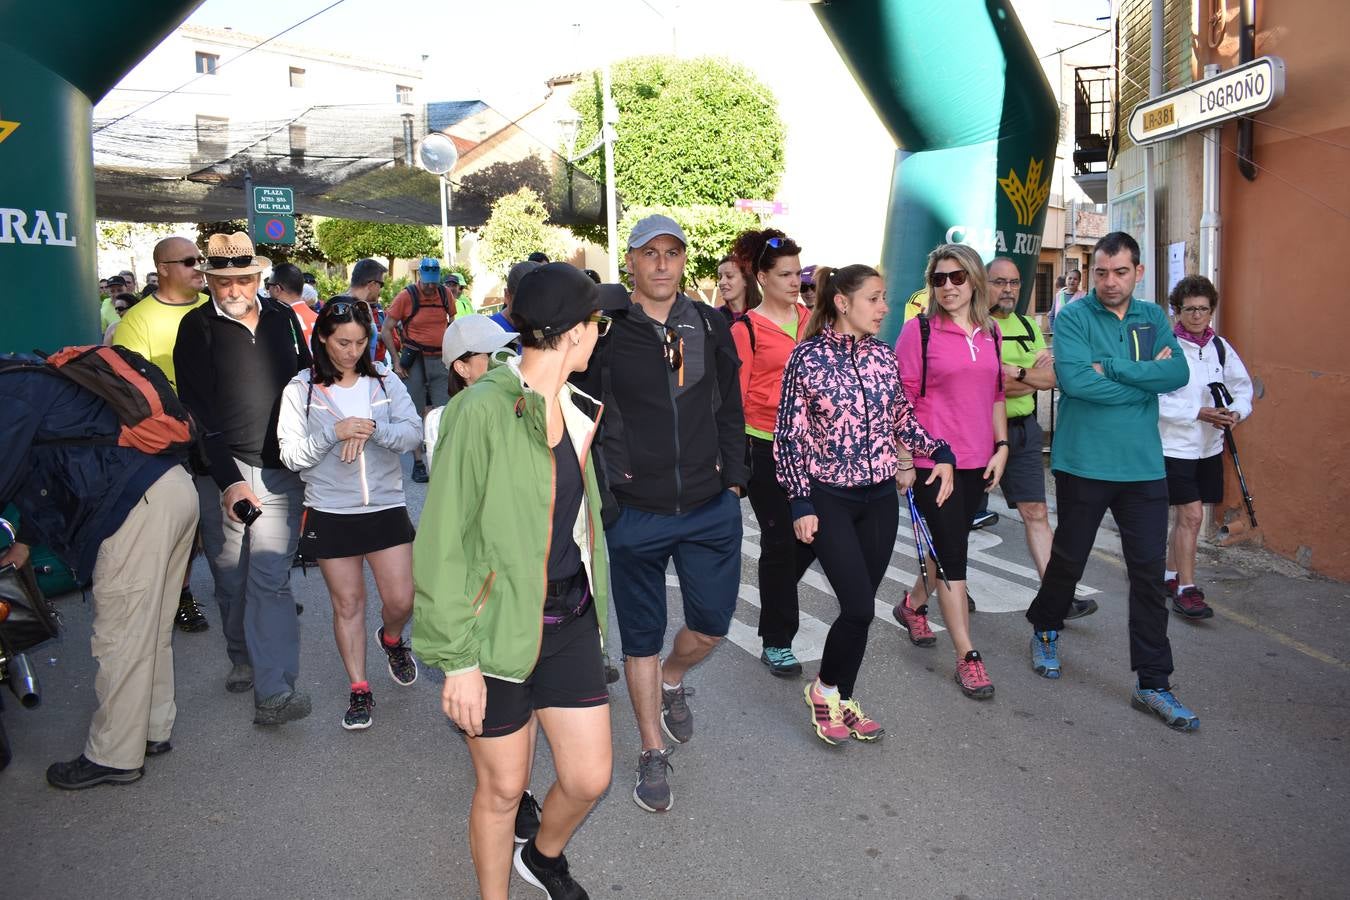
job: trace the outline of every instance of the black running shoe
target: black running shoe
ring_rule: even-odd
[[[516,813],[514,831],[514,840],[516,844],[524,844],[536,837],[540,827],[540,806],[530,791],[526,790],[523,794]]]
[[[533,840],[517,847],[514,856],[514,866],[518,874],[527,882],[543,890],[548,900],[589,900],[589,894],[571,878],[565,855],[559,856],[555,865],[548,868],[539,865],[531,859],[535,853]]]
[[[188,633],[196,633],[209,629],[209,623],[200,608],[190,588],[184,588],[181,593],[178,607],[175,617],[175,622],[179,630]]]
[[[1097,602],[1090,598],[1085,599],[1079,598],[1074,598],[1069,609],[1064,616],[1065,621],[1084,617],[1096,612],[1098,608]]]
[[[975,515],[971,524],[971,530],[978,530],[996,524],[999,520],[998,514],[988,510],[985,510]]]
[[[350,695],[350,704],[342,722],[343,728],[350,731],[363,730],[368,729],[372,723],[371,710],[375,704],[372,691],[353,691]]]
[[[400,635],[398,644],[392,647],[384,642],[384,627],[380,626],[377,632],[377,642],[388,658],[388,668],[391,676],[396,683],[402,686],[409,686],[416,682],[418,675],[418,668],[406,638]]]
[[[415,483],[424,484],[429,481],[429,475],[423,460],[416,460],[412,467],[410,479]]]

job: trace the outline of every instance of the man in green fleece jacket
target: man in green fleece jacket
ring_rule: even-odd
[[[1190,372],[1161,306],[1132,298],[1135,286],[1144,273],[1136,240],[1122,232],[1112,232],[1095,244],[1091,275],[1095,289],[1057,315],[1054,347],[1056,376],[1062,395],[1052,457],[1059,515],[1050,558],[1038,592],[1026,614],[1033,627],[1031,658],[1034,671],[1047,678],[1060,678],[1059,635],[1105,511],[1110,509],[1118,526],[1129,579],[1129,620],[1131,667],[1139,678],[1130,702],[1137,708],[1152,712],[1178,731],[1198,729],[1199,718],[1177,700],[1168,687],[1173,665],[1167,630],[1168,614],[1163,580],[1168,520],[1168,497],[1158,424],[1158,396],[1184,385]]]

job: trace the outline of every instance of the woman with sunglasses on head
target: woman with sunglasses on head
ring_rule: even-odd
[[[774,453],[778,480],[789,499],[795,537],[812,548],[840,604],[840,615],[830,627],[817,677],[804,689],[817,737],[837,745],[852,736],[865,742],[882,737],[883,728],[863,712],[854,691],[875,609],[875,596],[893,553],[898,527],[897,485],[902,491],[915,481],[915,467],[907,461],[912,447],[936,462],[926,484],[941,502],[952,491],[952,455],[946,443],[921,426],[900,383],[891,348],[874,338],[887,313],[884,282],[875,268],[852,264],[837,271],[816,272],[820,295],[804,334],[786,366],[776,424]]]
[[[1195,562],[1198,538],[1203,519],[1203,505],[1222,503],[1224,490],[1223,459],[1224,433],[1251,416],[1254,385],[1232,343],[1216,334],[1211,322],[1220,299],[1214,284],[1204,276],[1190,275],[1182,278],[1168,295],[1174,318],[1174,333],[1190,367],[1189,383],[1159,398],[1159,427],[1173,518],[1168,546],[1165,581],[1173,612],[1192,620],[1212,618],[1214,610],[1206,603],[1204,591],[1196,585]]]
[[[717,291],[722,303],[718,308],[730,324],[741,318],[750,310],[758,306],[761,301],[760,294],[754,281],[748,277],[744,263],[734,255],[729,254],[720,260],[717,269]]]
[[[913,401],[918,420],[931,431],[942,433],[955,453],[956,472],[951,497],[946,501],[920,477],[913,488],[916,504],[928,526],[945,580],[937,584],[941,612],[957,653],[955,679],[965,695],[975,699],[989,699],[995,692],[982,657],[970,641],[966,578],[969,529],[986,493],[997,487],[1009,455],[1000,352],[1001,336],[990,312],[984,264],[974,249],[964,244],[942,244],[930,252],[925,273],[929,293],[926,313],[905,323],[896,346],[896,356],[905,391]],[[922,572],[893,613],[916,646],[932,646],[936,640],[927,622],[928,583]],[[934,465],[931,458],[916,454],[913,463],[921,473]]]
[[[317,318],[311,340],[312,368],[297,374],[283,391],[277,430],[282,461],[304,480],[306,511],[302,520],[300,550],[304,557],[317,560],[332,600],[334,636],[350,681],[349,706],[341,723],[347,731],[370,728],[374,698],[366,675],[366,596],[363,563],[369,564],[380,595],[382,622],[375,639],[386,655],[391,678],[403,687],[417,681],[417,668],[403,631],[412,614],[412,544],[414,529],[407,513],[400,456],[421,442],[421,422],[402,382],[369,358],[370,322],[366,307],[345,295],[331,299]]]
[[[544,800],[537,834],[515,850],[515,871],[551,897],[585,897],[571,876],[563,850],[612,777],[612,756],[608,696],[601,654],[608,599],[608,570],[591,445],[601,405],[567,382],[570,375],[586,370],[597,340],[608,328],[610,319],[598,313],[599,288],[576,267],[552,262],[525,274],[513,299],[511,317],[520,335],[523,356],[492,368],[448,405],[415,551],[415,647],[425,663],[445,671],[442,710],[464,734],[478,779],[469,816],[469,841],[481,894],[487,900],[505,900],[508,894],[515,818],[530,774],[535,721],[547,736],[558,778]]]
[[[796,677],[803,670],[791,647],[799,626],[798,581],[815,557],[810,547],[795,538],[788,497],[774,475],[774,431],[778,417],[784,368],[805,329],[810,312],[797,301],[800,282],[800,247],[780,230],[768,229],[743,232],[736,240],[730,264],[750,271],[761,302],[734,322],[730,330],[740,362],[739,377],[745,420],[747,454],[751,467],[747,493],[761,533],[758,572],[760,611],[758,633],[764,645],[760,659],[776,677]]]

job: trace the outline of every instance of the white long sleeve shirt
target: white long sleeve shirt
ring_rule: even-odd
[[[1213,339],[1203,349],[1191,341],[1179,339],[1190,369],[1190,378],[1185,386],[1159,397],[1159,429],[1164,456],[1179,459],[1200,459],[1220,454],[1223,449],[1223,431],[1197,418],[1201,408],[1217,406],[1208,385],[1214,382],[1223,382],[1234,399],[1230,407],[1244,421],[1252,414],[1253,382],[1231,342],[1217,337],[1225,342],[1225,362],[1221,364]]]

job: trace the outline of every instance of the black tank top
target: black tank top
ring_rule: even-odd
[[[546,577],[551,581],[560,581],[572,577],[582,568],[581,552],[573,537],[573,529],[583,498],[584,490],[580,465],[570,437],[565,432],[562,439],[552,450],[555,472],[555,490],[551,538]]]

